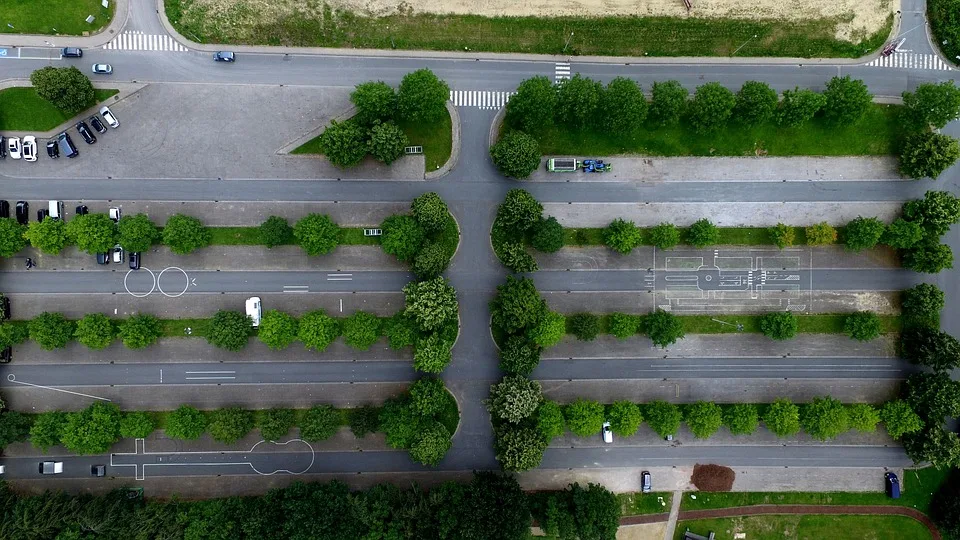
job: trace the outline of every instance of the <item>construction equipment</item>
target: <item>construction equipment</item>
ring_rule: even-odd
[[[591,173],[602,173],[612,171],[612,165],[601,160],[587,159],[582,162],[582,168],[584,172]]]
[[[546,164],[548,172],[575,172],[579,169],[581,164],[580,161],[574,158],[549,158]]]

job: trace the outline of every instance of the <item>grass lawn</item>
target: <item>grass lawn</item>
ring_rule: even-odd
[[[738,315],[678,315],[686,334],[729,334],[741,332],[736,325],[742,325],[742,332],[749,333],[761,333],[760,322],[762,315],[754,315],[740,314]],[[798,323],[798,333],[838,334],[843,333],[846,314],[813,314],[807,315],[801,314],[797,315]],[[881,332],[885,334],[899,332],[901,323],[899,316],[880,315],[882,328]],[[610,325],[610,318],[607,314],[600,318],[600,325],[601,333],[608,333]],[[573,324],[569,315],[566,320],[567,328],[567,333],[572,335],[571,328]],[[717,320],[723,321],[728,324],[718,323]]]
[[[43,34],[80,35],[84,32],[95,32],[108,25],[114,13],[116,1],[111,1],[109,8],[104,9],[101,4],[101,0],[3,0],[0,5],[0,32],[10,34]],[[84,22],[88,15],[93,15],[96,19],[90,24]]]
[[[556,126],[547,129],[539,136],[541,151],[544,155],[576,155],[609,156],[624,154],[639,154],[661,156],[804,156],[885,155],[894,154],[903,131],[899,118],[900,106],[875,104],[858,124],[845,127],[830,126],[818,118],[798,128],[783,128],[771,123],[748,129],[733,122],[725,129],[706,135],[696,134],[682,122],[675,126],[642,130],[632,133],[610,134],[597,129],[572,129]]]
[[[763,245],[770,246],[774,245],[769,227],[718,227],[719,233],[719,239],[716,245]],[[604,228],[564,228],[564,246],[598,246],[605,245],[603,235]],[[794,239],[793,246],[802,246],[807,244],[806,227],[793,227],[794,233]],[[641,228],[643,233],[641,245],[653,245],[650,236],[651,228]],[[687,244],[688,228],[679,227],[681,244]],[[844,227],[835,227],[838,234],[838,243],[842,243]]]
[[[706,536],[711,530],[716,534],[716,540],[733,540],[736,533],[746,533],[740,537],[752,540],[777,540],[785,538],[795,538],[799,540],[927,540],[932,537],[926,527],[918,521],[902,516],[822,515],[769,515],[714,519],[681,521],[677,525],[674,539],[682,539],[686,530]]]
[[[665,513],[669,512],[672,504],[672,492],[653,492],[645,494],[638,492],[616,494],[621,504],[622,515],[626,516],[637,515]]]
[[[211,245],[262,245],[259,238],[259,227],[208,227],[212,236]],[[340,245],[380,245],[380,236],[363,236],[363,228],[341,228]],[[296,245],[296,241],[291,238],[287,245]]]
[[[0,90],[0,130],[9,131],[48,131],[76,116],[65,114],[45,100],[38,96],[32,87],[14,87]],[[95,99],[98,104],[118,93],[116,89],[95,89]]]
[[[324,6],[322,17],[292,13],[275,21],[248,23],[226,10],[221,14],[213,14],[190,0],[166,0],[165,7],[169,20],[181,33],[207,43],[257,44],[359,48],[476,51],[584,55],[669,56],[747,56],[824,57],[858,57],[879,48],[890,33],[892,15],[883,29],[857,43],[839,41],[834,38],[840,18],[790,22],[776,20],[652,17],[488,17],[472,15],[399,14],[385,17],[366,17]]]

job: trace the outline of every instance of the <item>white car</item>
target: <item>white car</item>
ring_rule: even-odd
[[[20,139],[17,137],[9,137],[7,140],[7,149],[9,154],[12,159],[21,159],[21,154],[22,148]]]
[[[100,107],[99,113],[111,128],[118,128],[120,124],[109,108],[106,106]]]
[[[45,461],[39,463],[39,470],[40,474],[48,475],[49,474],[61,474],[63,471],[63,462]]]
[[[124,259],[124,251],[120,244],[116,244],[113,250],[112,256],[113,262],[118,264],[123,263]]]
[[[258,327],[261,319],[261,299],[258,297],[252,297],[247,299],[245,304],[247,316],[251,319],[253,327]]]
[[[92,69],[93,74],[112,74],[112,66],[109,64],[93,64]]]
[[[608,444],[613,442],[613,436],[610,422],[604,422],[602,425],[602,433],[603,441]]]
[[[23,136],[22,143],[22,156],[25,161],[33,162],[37,161],[37,145],[35,136]]]
[[[109,215],[110,219],[116,223],[121,219],[122,215],[121,209],[117,207],[109,208]]]

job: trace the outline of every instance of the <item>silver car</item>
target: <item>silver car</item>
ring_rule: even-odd
[[[111,128],[118,128],[120,124],[112,112],[107,106],[100,107],[99,113]]]
[[[93,64],[92,69],[93,74],[112,74],[112,66],[109,64],[101,64]]]

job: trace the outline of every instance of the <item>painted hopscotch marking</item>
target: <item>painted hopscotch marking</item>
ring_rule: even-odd
[[[160,35],[146,34],[140,31],[126,31],[118,35],[112,40],[103,46],[104,49],[117,50],[154,51],[185,52],[189,50],[178,42],[168,35]]]
[[[555,65],[555,82],[559,82],[562,80],[571,78],[571,70],[570,63],[566,62],[556,62]]]
[[[454,90],[450,92],[450,101],[457,107],[475,107],[484,110],[498,110],[506,105],[509,99],[516,92],[500,91],[472,91]]]
[[[866,64],[865,66],[891,68],[916,69],[941,70],[945,71],[954,69],[942,60],[939,56],[932,54],[904,53],[896,53],[886,57],[879,57]]]

